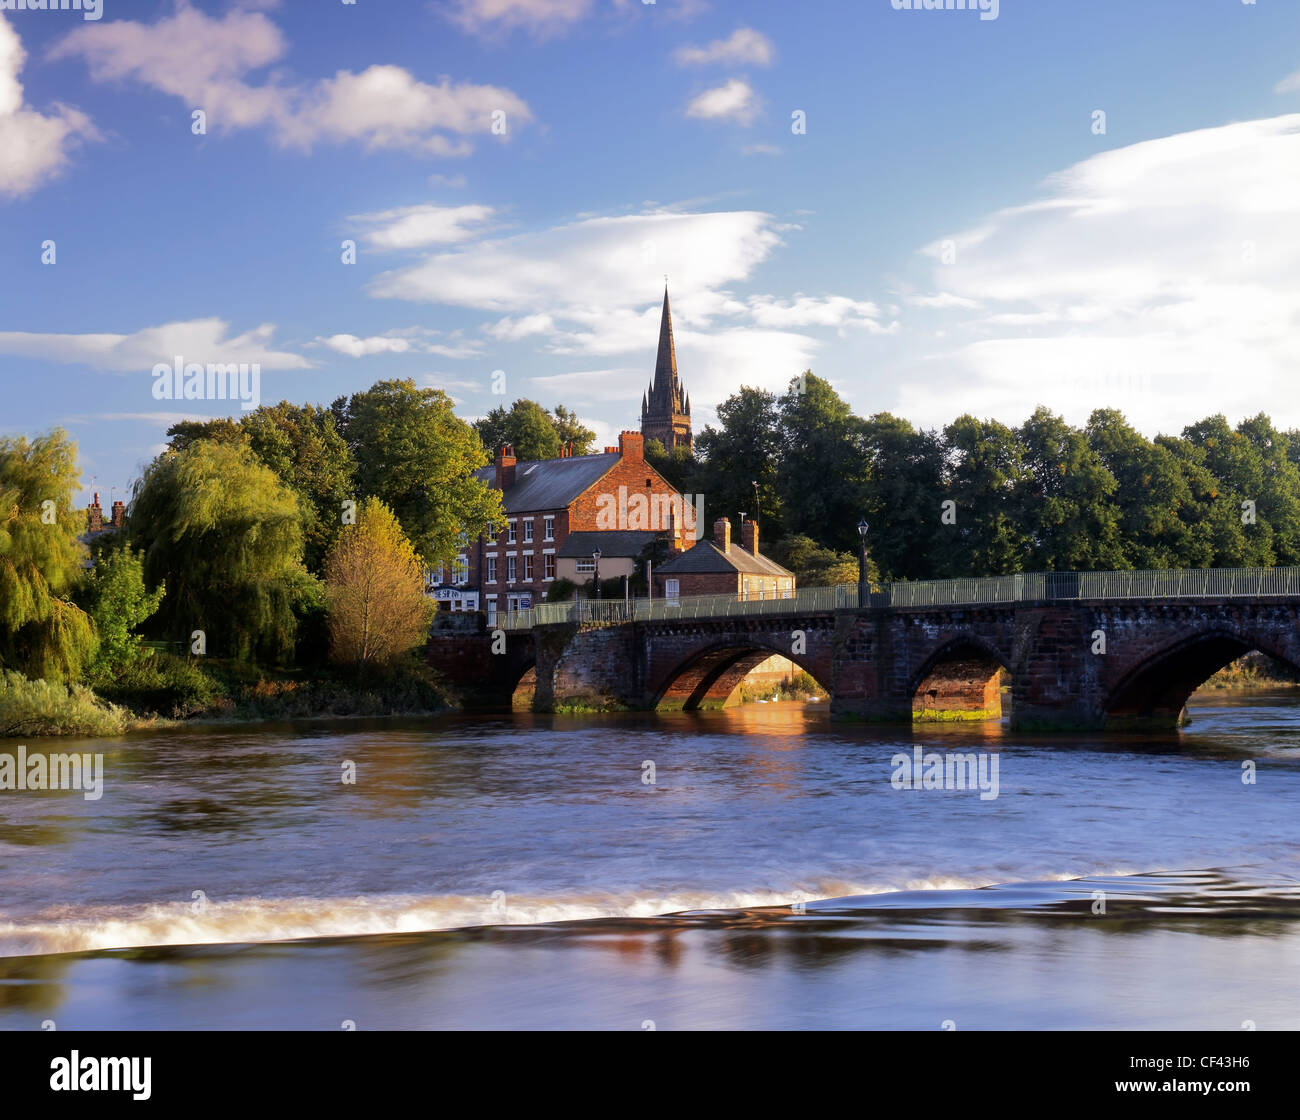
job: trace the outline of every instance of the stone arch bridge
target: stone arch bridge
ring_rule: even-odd
[[[801,590],[793,599],[745,603],[719,597],[653,603],[549,604],[490,628],[483,616],[463,616],[462,630],[435,630],[429,645],[430,660],[472,705],[508,707],[515,687],[530,670],[535,676],[534,711],[722,707],[749,670],[776,652],[806,670],[829,692],[834,717],[892,721],[1001,718],[1001,681],[1008,681],[1012,726],[1061,730],[1177,726],[1189,695],[1214,672],[1240,655],[1255,649],[1300,670],[1300,568],[1195,572],[1057,573],[886,586],[858,607],[856,587]]]

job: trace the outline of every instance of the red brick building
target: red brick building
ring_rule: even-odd
[[[673,557],[654,571],[655,596],[670,599],[682,596],[724,594],[746,599],[789,598],[795,593],[796,576],[758,551],[759,526],[753,519],[743,522],[742,543],[732,543],[730,522],[725,518],[714,522],[714,540],[700,539],[694,546]]]
[[[608,446],[601,454],[528,462],[516,462],[511,445],[499,450],[495,464],[480,469],[475,476],[501,491],[508,526],[495,537],[484,536],[469,544],[458,557],[451,582],[432,591],[439,599],[451,599],[452,609],[496,611],[525,608],[543,600],[557,576],[557,557],[572,533],[607,533],[622,540],[631,531],[669,532],[680,524],[683,544],[696,539],[695,509],[644,459],[642,434],[624,431],[617,447]],[[595,562],[578,560],[579,578]]]

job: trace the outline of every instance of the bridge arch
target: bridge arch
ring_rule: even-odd
[[[773,655],[784,657],[809,674],[826,692],[831,691],[827,673],[809,657],[791,652],[789,640],[779,646],[775,643],[763,643],[763,635],[753,635],[747,639],[735,637],[719,639],[694,650],[663,673],[652,692],[653,707],[668,710],[697,710],[722,708],[747,675]]]
[[[1000,685],[1002,670],[1011,671],[1009,660],[995,645],[973,632],[961,632],[947,637],[926,657],[912,674],[906,686],[911,701],[912,719],[919,722],[938,722],[1000,719],[1002,714]]]
[[[1266,634],[1256,634],[1247,629],[1217,625],[1188,635],[1161,647],[1134,665],[1126,667],[1106,696],[1103,707],[1106,729],[1176,727],[1184,720],[1186,704],[1192,693],[1215,673],[1246,653],[1258,651],[1299,671],[1300,667],[1293,652]]]

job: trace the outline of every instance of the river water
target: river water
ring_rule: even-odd
[[[188,727],[109,741],[33,741],[27,750],[102,752],[105,778],[100,800],[75,792],[0,791],[0,1028],[534,1028],[1193,1028],[1300,1028],[1300,699],[1293,690],[1197,696],[1181,732],[1146,736],[1027,735],[998,724],[891,729],[829,722],[823,705],[773,702],[726,712],[568,717],[451,715],[425,720]],[[902,788],[900,760],[921,755],[980,757],[995,789]]]

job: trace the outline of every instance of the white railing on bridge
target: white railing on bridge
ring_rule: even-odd
[[[905,608],[985,605],[1067,599],[1113,599],[1251,597],[1300,597],[1300,568],[1265,568],[1027,573],[993,577],[887,583],[872,588],[869,605]],[[731,595],[693,596],[673,599],[583,600],[540,604],[532,609],[488,614],[490,628],[527,629],[537,625],[572,622],[609,625],[638,621],[815,613],[858,607],[858,585],[844,584],[828,587],[802,588],[785,598],[741,598]]]

